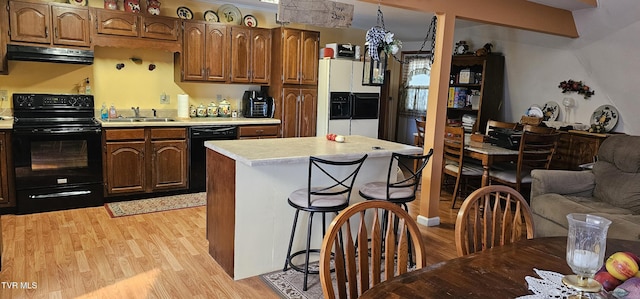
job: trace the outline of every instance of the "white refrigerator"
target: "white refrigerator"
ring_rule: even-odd
[[[341,135],[360,135],[374,138],[378,137],[379,94],[380,88],[377,86],[362,86],[363,62],[344,59],[320,59],[319,64],[318,91],[317,122],[316,132],[319,137],[328,133],[333,133]],[[367,109],[375,109],[374,116],[359,117],[355,114],[351,115],[354,110],[354,103],[348,103],[350,112],[340,116],[336,116],[335,106],[332,113],[332,94],[350,94],[351,97],[360,98],[359,97],[371,99],[374,94],[376,97],[375,101],[369,100],[370,105],[376,105]]]

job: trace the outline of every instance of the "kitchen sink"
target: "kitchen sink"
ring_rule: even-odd
[[[172,118],[164,118],[148,117],[150,118],[144,117],[124,117],[126,118],[122,118],[108,119],[103,121],[110,122],[172,122],[176,120]]]

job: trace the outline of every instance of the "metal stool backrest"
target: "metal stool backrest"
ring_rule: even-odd
[[[311,207],[311,200],[312,196],[326,196],[346,194],[347,198],[347,206],[348,204],[355,179],[368,155],[366,154],[357,160],[343,161],[339,161],[327,160],[312,156],[309,160],[308,188],[308,206]],[[314,182],[323,181],[322,187],[314,186]],[[336,171],[338,167],[340,171]]]
[[[420,181],[423,169],[424,169],[433,153],[433,149],[430,149],[428,153],[424,155],[409,155],[397,153],[392,153],[388,170],[387,182],[386,199],[390,201],[390,189],[395,188],[405,188],[410,187],[413,191],[412,196],[405,198],[398,199],[393,197],[393,201],[406,201],[404,200],[415,198],[415,194]],[[402,179],[392,183],[392,176],[397,173],[393,166],[395,161],[399,170],[408,175]],[[414,162],[418,160],[418,163]]]

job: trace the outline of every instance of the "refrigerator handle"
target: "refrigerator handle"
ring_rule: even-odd
[[[355,94],[353,93],[349,93],[348,98],[348,106],[350,111],[349,112],[349,119],[353,118],[354,112],[355,114]]]

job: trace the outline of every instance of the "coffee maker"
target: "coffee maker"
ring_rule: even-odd
[[[272,118],[274,111],[274,101],[272,97],[264,96],[261,92],[253,90],[249,90],[244,92],[242,101],[243,109],[243,116],[253,118]]]

